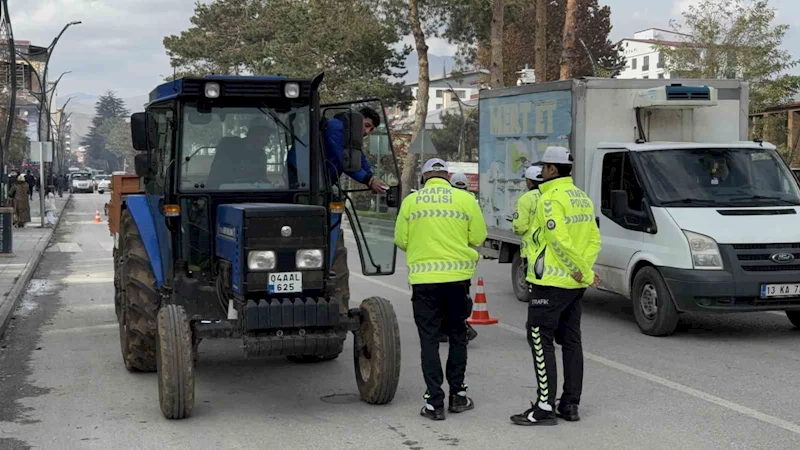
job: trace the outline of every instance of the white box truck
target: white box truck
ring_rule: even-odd
[[[569,148],[575,160],[573,177],[577,186],[587,192],[594,204],[603,245],[595,267],[602,280],[600,288],[631,298],[638,327],[648,335],[669,335],[675,330],[680,312],[722,312],[784,310],[793,324],[800,327],[800,193],[792,173],[771,144],[748,140],[748,84],[734,80],[622,80],[589,78],[481,92],[479,103],[480,125],[479,148],[480,202],[490,232],[481,254],[511,264],[513,285],[519,300],[526,301],[525,263],[519,256],[520,238],[512,233],[509,219],[526,187],[522,176],[526,167],[539,161],[547,146],[558,145]]]

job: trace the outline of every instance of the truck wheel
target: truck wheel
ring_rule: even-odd
[[[800,328],[800,311],[795,310],[793,311],[785,311],[786,315],[789,320],[796,328]]]
[[[150,261],[135,223],[129,211],[125,210],[121,213],[122,257],[120,268],[120,340],[123,359],[128,370],[137,371],[152,372],[156,370],[156,317],[159,306],[159,296],[156,290],[156,281],[150,265]]]
[[[344,243],[344,232],[340,228],[335,251],[333,265],[331,269],[335,274],[334,287],[335,291],[334,296],[340,301],[340,307],[342,311],[347,311],[349,308],[350,293],[349,288],[349,270],[347,262],[347,249]]]
[[[512,283],[515,295],[518,300],[526,303],[530,300],[529,295],[528,284],[526,280],[527,270],[527,260],[520,255],[520,251],[517,251],[514,255],[512,263]]]
[[[161,308],[157,316],[158,326],[157,359],[159,398],[161,409],[164,416],[169,419],[183,419],[191,416],[194,403],[194,370],[192,336],[190,325],[185,309],[181,306],[170,304]]]
[[[632,289],[632,296],[634,315],[638,326],[643,333],[652,336],[667,336],[672,334],[676,329],[679,319],[671,294],[658,270],[653,267],[644,267],[635,276]]]
[[[396,392],[399,380],[401,363],[401,356],[399,327],[393,307],[388,300],[378,297],[371,297],[363,301],[360,306],[360,329],[354,332],[354,362],[356,379],[361,399],[370,404],[385,404],[391,402]]]

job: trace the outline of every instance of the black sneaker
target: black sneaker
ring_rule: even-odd
[[[515,425],[530,426],[552,426],[557,425],[557,419],[555,414],[551,411],[546,411],[541,409],[531,401],[531,408],[522,413],[511,416],[510,419]]]
[[[476,338],[478,334],[477,332],[471,325],[467,324],[467,331],[468,341],[470,341]]]
[[[444,407],[440,407],[436,408],[428,404],[423,406],[421,412],[420,410],[420,415],[429,419],[437,421],[445,420]]]
[[[449,398],[449,404],[448,411],[452,413],[459,413],[471,410],[475,407],[473,400],[466,395],[466,391],[463,391],[457,394],[451,394]]]
[[[556,416],[570,422],[575,422],[580,420],[577,404],[571,404],[559,403],[559,404],[556,410]]]

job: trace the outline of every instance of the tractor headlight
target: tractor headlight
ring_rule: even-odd
[[[296,254],[296,267],[299,269],[320,269],[323,265],[323,250],[315,249],[299,250]]]
[[[300,94],[300,90],[299,85],[298,83],[286,83],[284,87],[284,92],[286,97],[289,98],[298,98]]]
[[[248,269],[252,271],[266,271],[274,269],[276,264],[275,251],[249,251],[247,259]]]
[[[205,84],[204,91],[206,98],[218,98],[220,95],[220,87],[218,83],[209,82]]]

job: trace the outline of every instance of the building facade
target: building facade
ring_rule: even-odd
[[[670,79],[670,73],[664,66],[663,57],[657,49],[657,44],[672,47],[685,44],[689,36],[687,35],[656,28],[643,30],[635,33],[633,38],[625,38],[620,41],[623,53],[627,61],[625,69],[618,75],[618,79]]]
[[[480,80],[482,73],[477,71],[468,71],[455,75],[451,73],[436,79],[432,79],[429,86],[428,117],[434,114],[438,117],[444,110],[458,109],[459,100],[463,103],[467,103],[471,100],[477,99],[481,87]],[[418,82],[407,84],[414,99],[409,109],[390,108],[386,111],[395,126],[413,123],[417,104]]]

